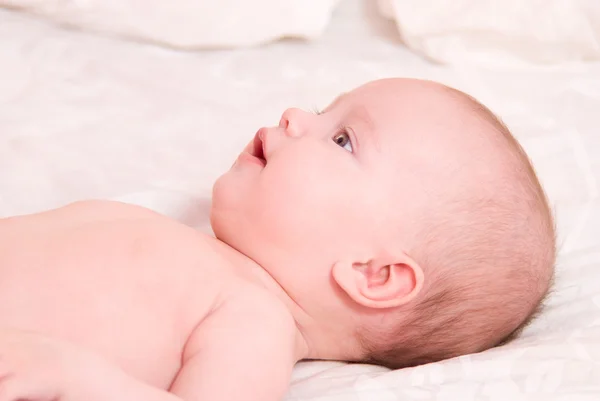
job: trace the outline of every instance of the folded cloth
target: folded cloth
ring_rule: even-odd
[[[446,64],[474,63],[492,65],[526,63],[543,64],[558,63],[570,61],[600,60],[600,0],[443,0],[378,0],[381,14],[395,20],[405,45],[431,59]]]

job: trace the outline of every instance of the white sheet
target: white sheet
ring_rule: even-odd
[[[120,199],[146,205],[209,232],[206,219],[212,181],[231,164],[240,149],[261,125],[276,123],[286,106],[323,106],[340,92],[374,79],[389,76],[406,76],[435,79],[468,91],[501,114],[530,154],[549,193],[557,215],[560,251],[556,289],[543,316],[513,345],[458,359],[394,372],[377,367],[328,363],[303,363],[297,367],[287,400],[337,401],[472,400],[600,400],[600,142],[598,115],[600,108],[600,63],[504,71],[471,67],[449,68],[430,64],[397,44],[394,24],[381,20],[370,5],[365,20],[362,2],[350,1],[342,4],[323,38],[311,44],[286,41],[260,48],[230,51],[186,53],[65,30],[13,12],[0,11],[0,216],[32,212],[84,198]]]

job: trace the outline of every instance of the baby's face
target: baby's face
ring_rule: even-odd
[[[411,107],[422,83],[407,81],[376,81],[339,97],[319,115],[297,109],[289,109],[284,112],[278,125],[260,129],[229,171],[222,175],[214,185],[211,221],[216,236],[263,266],[287,291],[299,296],[312,297],[318,302],[315,292],[327,289],[318,286],[330,284],[330,268],[339,261],[365,261],[400,239],[398,235],[407,235],[412,228],[401,217],[422,206],[424,193],[416,189],[425,179],[416,161],[425,156],[422,145],[428,140],[420,133],[431,129],[426,107]],[[425,143],[430,150],[438,146]]]

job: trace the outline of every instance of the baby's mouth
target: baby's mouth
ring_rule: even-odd
[[[250,150],[250,153],[255,157],[260,160],[264,167],[265,165],[266,167],[267,161],[265,156],[264,147],[264,142],[262,138],[262,130],[259,130],[256,134],[254,139],[253,146]]]

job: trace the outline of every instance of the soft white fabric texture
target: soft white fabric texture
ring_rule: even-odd
[[[92,34],[65,30],[23,14],[0,10],[0,217],[43,210],[80,199],[95,198],[117,199],[144,205],[210,233],[207,217],[212,183],[227,168],[260,126],[276,124],[286,107],[323,107],[341,92],[379,77],[404,76],[437,80],[471,93],[503,118],[530,155],[547,190],[557,218],[559,253],[556,286],[545,311],[517,342],[501,348],[417,368],[391,371],[379,367],[328,362],[304,362],[296,368],[286,401],[598,401],[600,397],[600,173],[600,63],[504,70],[469,66],[453,67],[433,65],[398,44],[395,26],[357,0],[347,0],[335,12],[330,26],[320,40],[311,43],[279,42],[257,48],[207,52],[183,52]]]
[[[452,64],[469,63],[485,64],[556,63],[567,61],[600,59],[600,0],[378,0],[382,14],[394,20],[405,44],[413,50],[435,61]],[[220,48],[254,46],[285,37],[294,37],[313,40],[320,37],[329,23],[331,12],[340,0],[179,0],[175,1],[153,0],[0,0],[0,5],[26,11],[72,27],[180,48]]]
[[[596,0],[391,0],[378,0],[382,15],[395,20],[404,42],[412,49],[435,61],[452,64],[471,63],[494,65],[502,64],[509,65],[528,63],[544,64],[578,60],[600,60],[600,1]]]
[[[327,25],[333,6],[340,0],[172,0],[0,0],[0,5],[15,8],[48,18],[55,22],[82,29],[123,36],[134,39],[155,42],[174,47],[191,48],[252,46],[284,37],[313,38],[319,36]]]

